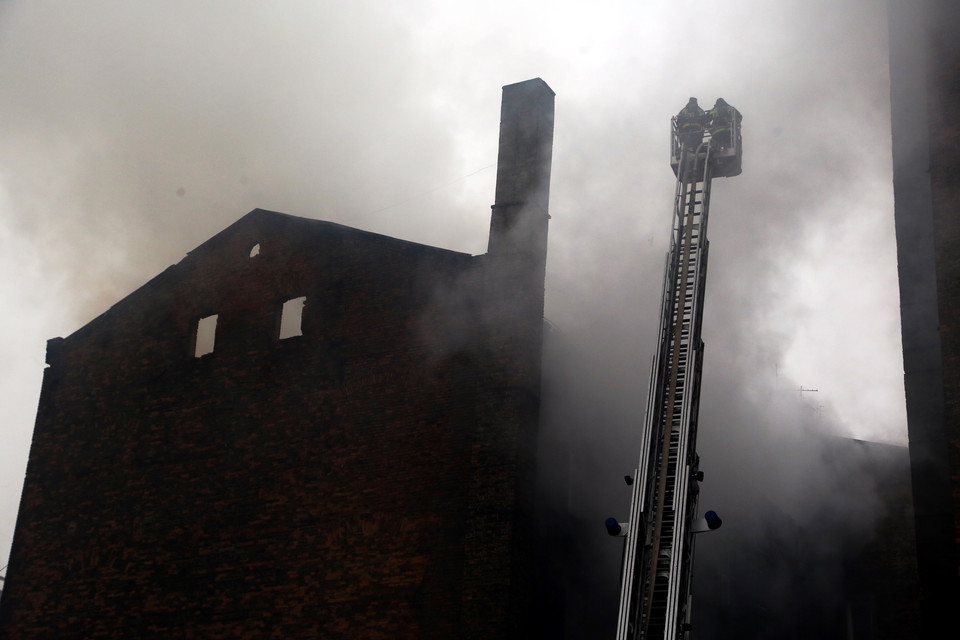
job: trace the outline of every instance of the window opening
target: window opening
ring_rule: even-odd
[[[299,297],[288,300],[283,303],[281,314],[279,336],[277,337],[281,340],[288,338],[302,335],[301,323],[303,310],[306,297]]]
[[[215,314],[201,318],[198,322],[196,329],[196,339],[195,344],[194,357],[199,358],[214,351],[215,338],[218,315]]]
[[[249,254],[249,257],[252,258],[258,256],[260,253],[260,244],[258,243],[251,247]]]

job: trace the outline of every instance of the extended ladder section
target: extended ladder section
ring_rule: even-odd
[[[700,480],[696,442],[703,346],[701,332],[708,249],[707,231],[712,171],[722,167],[721,175],[737,175],[713,157],[709,131],[689,144],[680,141],[674,121],[671,161],[677,174],[671,245],[666,264],[661,307],[659,348],[653,360],[640,463],[633,486],[629,526],[623,527],[626,536],[617,640],[683,640],[690,628],[688,607],[695,532],[707,530],[695,522]],[[731,157],[728,148],[720,148],[722,158]],[[739,141],[739,127],[733,140]]]

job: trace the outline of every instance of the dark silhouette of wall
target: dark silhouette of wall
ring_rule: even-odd
[[[258,210],[249,213],[72,335],[50,340],[36,426],[0,614],[0,638],[497,638],[530,632],[535,452],[538,422],[548,195],[553,124],[553,92],[538,79],[504,87],[497,186],[488,254],[474,257],[327,223]],[[213,352],[196,357],[197,321],[217,314]],[[285,301],[302,299],[301,335],[281,337]]]
[[[917,2],[888,0],[890,35],[891,104],[895,207],[906,398],[918,561],[921,589],[921,618],[926,635],[937,634],[953,625],[952,615],[960,596],[957,541],[960,537],[960,319],[960,189],[958,185],[960,162],[960,43],[956,36],[960,27],[960,11],[952,1],[936,0]]]
[[[869,522],[869,535],[846,541],[844,567],[846,596],[843,626],[846,640],[909,640],[920,638],[918,586],[915,532],[909,468],[909,452],[906,447],[853,440],[846,442],[846,446],[837,446],[833,458],[859,479],[850,481],[867,482],[872,485],[880,506],[876,522]]]

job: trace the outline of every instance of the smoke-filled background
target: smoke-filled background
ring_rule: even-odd
[[[700,504],[724,515],[724,529],[698,542],[699,581],[735,592],[737,575],[723,572],[721,557],[753,563],[769,529],[805,537],[810,518],[822,518],[828,530],[857,536],[857,525],[829,520],[841,513],[867,524],[878,515],[870,483],[843,484],[814,434],[906,442],[892,204],[886,14],[876,0],[733,0],[725,3],[672,0],[572,2],[427,0],[130,2],[7,1],[0,5],[0,240],[4,424],[0,480],[0,558],[5,558],[12,536],[44,364],[45,339],[68,335],[219,230],[258,206],[475,254],[484,253],[494,186],[501,85],[541,76],[557,93],[546,311],[561,347],[546,362],[567,404],[545,409],[565,417],[561,431],[587,459],[571,476],[585,522],[597,511],[626,518],[628,494],[621,477],[636,465],[675,183],[668,161],[669,120],[693,94],[706,110],[721,96],[743,112],[744,174],[714,181],[699,449],[707,477]],[[795,584],[792,569],[773,562],[749,583]],[[617,583],[618,541],[590,541],[608,545],[594,565]],[[768,618],[795,615],[763,603]],[[827,574],[822,590],[829,593],[839,583]]]

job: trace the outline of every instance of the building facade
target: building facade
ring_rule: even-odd
[[[894,191],[906,401],[921,602],[921,619],[925,635],[936,634],[953,624],[953,611],[960,598],[960,370],[960,175],[960,45],[956,37],[960,24],[960,14],[955,3],[943,0],[888,0]]]
[[[487,254],[476,256],[425,246],[333,224],[261,210],[252,211],[70,336],[49,340],[44,382],[0,614],[0,637],[15,640],[42,638],[502,638],[529,631],[534,586],[531,519],[534,506],[548,200],[553,127],[553,92],[541,79],[504,86],[496,194]]]

